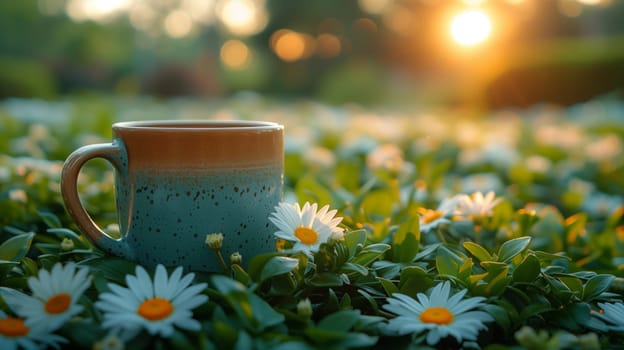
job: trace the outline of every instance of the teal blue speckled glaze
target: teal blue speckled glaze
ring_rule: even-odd
[[[226,259],[232,252],[238,252],[247,258],[263,252],[269,252],[275,249],[274,231],[268,220],[269,215],[280,200],[281,194],[281,170],[272,167],[240,170],[231,170],[186,176],[164,172],[141,173],[132,184],[118,176],[116,184],[119,192],[130,196],[117,200],[122,232],[127,232],[128,254],[145,265],[151,266],[160,263],[170,266],[182,265],[194,270],[217,271],[221,268],[214,253],[205,244],[206,233],[221,232],[224,236],[222,252]]]
[[[275,241],[268,217],[281,198],[283,182],[283,126],[274,123],[243,121],[230,122],[202,121],[152,121],[118,123],[113,125],[113,139],[112,143],[83,146],[71,154],[65,162],[61,178],[61,189],[67,210],[85,235],[105,252],[132,260],[149,267],[161,263],[167,266],[183,266],[189,269],[216,272],[222,269],[214,251],[205,244],[206,234],[222,233],[224,237],[221,252],[227,263],[229,255],[238,251],[246,263],[255,255],[275,250]],[[121,238],[113,238],[102,231],[92,220],[80,202],[77,191],[77,175],[86,161],[97,157],[106,159],[114,165],[116,201]]]

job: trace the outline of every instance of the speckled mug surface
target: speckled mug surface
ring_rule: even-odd
[[[226,259],[231,253],[239,252],[247,262],[252,256],[276,249],[273,233],[268,217],[281,198],[283,181],[283,125],[268,122],[246,121],[138,121],[113,124],[113,142],[83,146],[71,154],[64,164],[61,179],[61,190],[66,208],[84,234],[96,245],[106,252],[150,266],[161,263],[167,266],[183,266],[192,270],[220,272],[221,268],[214,252],[205,244],[206,234],[220,232],[224,237],[221,253]],[[115,166],[115,193],[121,238],[112,238],[96,225],[80,202],[77,187],[77,177],[84,163],[92,158],[104,158]]]

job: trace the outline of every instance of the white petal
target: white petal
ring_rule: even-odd
[[[167,272],[165,268],[162,264],[157,264],[156,270],[153,283],[154,283],[154,297],[166,297],[163,295],[167,294],[168,280]]]
[[[137,265],[135,272],[137,279],[137,287],[143,289],[143,294],[147,296],[147,298],[154,298],[154,289],[152,281],[150,277],[145,269],[139,265]]]

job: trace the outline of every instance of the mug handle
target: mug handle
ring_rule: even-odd
[[[123,238],[115,239],[104,232],[92,219],[82,204],[79,197],[77,187],[77,181],[79,173],[85,163],[89,160],[96,158],[101,158],[106,160],[112,164],[119,171],[123,171],[124,167],[121,160],[122,148],[115,143],[104,143],[82,146],[69,155],[64,164],[62,169],[60,186],[63,199],[66,209],[81,230],[92,243],[107,252],[131,260],[133,259],[133,255],[129,247]]]

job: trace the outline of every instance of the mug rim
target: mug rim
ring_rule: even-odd
[[[206,131],[213,130],[217,131],[236,130],[278,130],[283,129],[283,125],[275,122],[252,120],[198,120],[182,119],[178,120],[172,119],[167,120],[151,120],[127,121],[117,122],[112,125],[113,129],[148,130],[155,131],[188,130]]]

